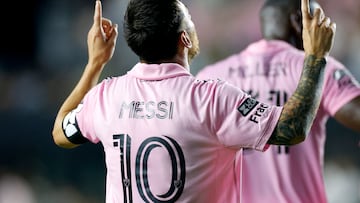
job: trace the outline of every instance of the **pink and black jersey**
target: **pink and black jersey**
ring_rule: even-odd
[[[76,124],[73,132],[79,130],[84,137],[94,143],[101,142],[105,150],[107,172],[106,203],[133,202],[202,202],[210,203],[239,202],[238,180],[235,176],[235,160],[236,152],[243,148],[264,151],[281,112],[281,108],[258,101],[236,87],[219,80],[197,80],[183,67],[173,63],[155,64],[145,64],[139,63],[124,76],[111,78],[104,80],[90,91],[76,110],[68,115]]]
[[[336,113],[338,109],[355,97],[360,95],[360,89],[358,83],[345,67],[330,56],[327,61],[322,100],[310,133],[304,143],[289,147],[283,146],[272,146],[264,153],[248,150],[244,150],[237,163],[242,163],[237,172],[242,183],[241,188],[242,203],[305,203],[309,202],[326,203],[326,197],[323,176],[324,145],[326,136],[325,125],[328,118]],[[250,45],[242,52],[207,67],[200,71],[197,76],[199,79],[216,78],[226,81],[246,91],[259,101],[279,106],[283,105],[296,89],[302,70],[304,59],[304,52],[294,48],[285,42],[275,40],[271,41],[261,40]]]

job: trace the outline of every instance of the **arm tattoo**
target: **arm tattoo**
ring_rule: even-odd
[[[323,81],[324,75],[324,68],[326,64],[325,58],[317,59],[314,55],[310,55],[305,58],[303,71],[298,85],[296,90],[294,93],[285,104],[284,106],[277,125],[271,137],[268,142],[269,144],[284,145],[289,145],[296,144],[304,140],[306,135],[309,131],[318,109],[322,94]]]

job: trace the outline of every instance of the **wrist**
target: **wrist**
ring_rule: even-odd
[[[305,56],[305,60],[306,64],[311,66],[314,67],[325,67],[326,63],[327,63],[326,56],[322,55],[306,54]]]
[[[305,56],[313,56],[318,59],[323,58],[327,58],[329,54],[329,52],[318,52],[312,51],[308,52],[310,51],[305,51]]]
[[[103,61],[103,59],[102,61],[100,57],[89,57],[88,62],[87,64],[93,67],[101,67],[105,66],[106,62]]]
[[[85,68],[85,71],[96,72],[102,72],[103,68],[105,67],[105,63],[99,62],[99,60],[88,60],[88,62]]]

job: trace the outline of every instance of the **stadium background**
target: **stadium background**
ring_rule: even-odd
[[[2,1],[1,24],[0,71],[0,203],[59,203],[65,201],[69,203],[93,203],[104,202],[105,186],[105,170],[102,146],[87,144],[79,148],[68,150],[58,148],[52,141],[51,132],[54,119],[59,106],[75,84],[80,75],[87,60],[86,36],[92,21],[94,2],[81,0],[37,0],[33,1]],[[195,22],[200,40],[201,54],[193,62],[191,71],[194,75],[203,66],[243,49],[247,44],[260,38],[258,12],[263,0],[185,0]],[[360,203],[360,134],[342,127],[331,119],[328,123],[328,138],[326,148],[325,178],[330,203]],[[360,81],[360,0],[320,0],[326,12],[337,24],[337,31],[332,55],[349,67],[351,71]],[[130,69],[137,59],[127,46],[123,38],[121,24],[127,1],[121,0],[103,0],[103,15],[119,25],[119,35],[116,51],[113,59],[107,66],[102,76],[121,75]]]

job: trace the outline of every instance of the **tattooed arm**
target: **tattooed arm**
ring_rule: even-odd
[[[326,63],[325,59],[328,55],[333,43],[336,27],[335,23],[331,22],[329,18],[325,16],[321,9],[316,10],[313,17],[310,15],[309,8],[309,0],[302,0],[303,32],[303,38],[305,57],[304,66],[300,80],[296,90],[284,106],[277,125],[271,137],[268,142],[269,144],[284,145],[291,145],[299,143],[303,141],[310,130],[318,109],[322,93],[324,71]]]
[[[270,144],[289,145],[296,144],[303,141],[311,126],[319,105],[321,97],[324,72],[326,61],[324,58],[318,59],[315,56],[311,55],[305,58],[304,66],[300,80],[296,90],[294,93],[285,104],[277,125],[271,137],[268,142]]]

